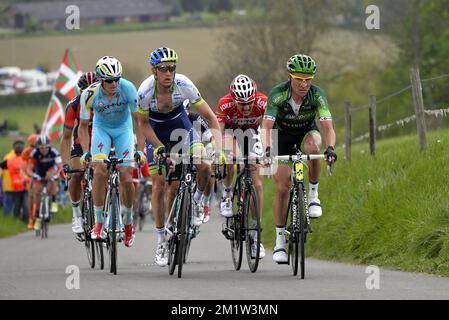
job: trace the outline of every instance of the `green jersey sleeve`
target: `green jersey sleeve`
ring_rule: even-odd
[[[332,116],[329,107],[328,101],[326,95],[322,89],[318,87],[316,87],[317,90],[315,91],[314,95],[314,100],[317,101],[318,105],[318,113],[320,121],[325,121],[332,120]]]
[[[282,104],[287,98],[288,94],[288,92],[285,87],[285,83],[275,87],[269,92],[267,106],[263,118],[266,119],[270,120],[275,121],[278,113],[279,108]]]

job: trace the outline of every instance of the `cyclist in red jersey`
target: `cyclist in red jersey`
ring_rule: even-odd
[[[230,86],[230,92],[219,100],[218,106],[216,112],[222,134],[223,135],[224,151],[239,155],[245,154],[253,158],[262,158],[263,154],[259,125],[260,127],[267,103],[267,96],[257,90],[256,83],[249,77],[241,74],[234,78]],[[234,164],[227,164],[228,173],[226,177],[223,181],[223,191],[220,212],[223,217],[230,217],[233,215],[232,210],[232,183]],[[260,174],[260,165],[252,164],[252,179],[258,195],[259,201],[259,206],[262,216],[263,200],[262,178]],[[260,245],[260,259],[265,256],[265,251],[261,242]],[[257,250],[257,244],[254,240],[252,250]],[[245,149],[245,136],[248,140],[247,150]]]
[[[66,172],[71,169],[81,169],[80,158],[83,154],[83,151],[78,136],[78,128],[80,121],[80,101],[81,93],[69,102],[66,108],[63,135],[61,141],[61,155],[64,171]],[[81,184],[83,177],[83,173],[73,173],[68,188],[71,200],[73,215],[72,226],[72,230],[78,237],[83,234],[81,211],[79,206],[81,195]],[[95,72],[86,72],[78,79],[78,86],[81,92],[91,85],[99,80]],[[93,116],[93,112],[91,112],[91,116],[89,130],[89,134],[91,137],[91,132]]]

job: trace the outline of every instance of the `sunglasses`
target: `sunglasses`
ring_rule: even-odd
[[[162,66],[158,66],[156,67],[160,72],[165,73],[168,71],[171,73],[173,73],[176,69],[176,65],[164,65]]]
[[[236,102],[237,105],[243,107],[248,106],[252,106],[254,102],[254,99],[253,101],[245,102]]]
[[[305,78],[291,74],[290,73],[291,78],[296,79],[294,80],[306,81],[310,81],[314,79],[314,76],[307,77]]]
[[[119,82],[120,78],[114,78],[116,79],[111,79],[105,80],[103,81],[110,84],[114,82]]]

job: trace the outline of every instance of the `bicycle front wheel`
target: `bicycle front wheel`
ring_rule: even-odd
[[[169,275],[173,275],[177,264],[178,258],[177,256],[179,244],[179,233],[181,229],[181,221],[183,198],[183,194],[178,194],[175,200],[173,208],[174,212],[173,214],[174,224],[172,234],[169,239],[168,244],[168,255]]]
[[[305,272],[305,209],[304,192],[304,188],[303,184],[299,184],[295,188],[297,203],[291,206],[290,223],[289,230],[290,228],[289,247],[289,254],[291,257],[293,275],[295,276],[298,274],[298,270],[300,267],[301,277],[304,280]]]
[[[117,194],[114,190],[111,194],[111,201],[110,222],[111,220],[110,227],[110,252],[109,250],[110,256],[110,272],[116,275],[117,273],[117,232],[119,228],[117,218],[120,213],[120,208],[119,199]]]
[[[188,188],[185,188],[184,193],[181,213],[180,220],[181,220],[179,234],[180,239],[179,240],[179,245],[177,249],[178,267],[178,278],[182,278],[182,269],[184,261],[187,242],[188,231],[187,218],[193,214],[191,213],[192,207],[192,203],[190,191]]]
[[[227,219],[227,228],[231,233],[230,241],[231,245],[231,250],[234,268],[238,271],[241,267],[243,254],[243,248],[242,223],[242,219],[241,208],[243,207],[242,198],[242,193],[241,186],[239,181],[237,181],[234,190],[232,199],[233,207],[233,217]]]
[[[251,272],[256,272],[259,263],[261,234],[260,229],[260,216],[258,198],[257,193],[254,186],[252,184],[246,192],[244,211],[244,225],[246,246],[246,250],[248,265]]]
[[[83,199],[82,212],[83,214],[85,245],[86,252],[89,264],[91,268],[95,268],[95,243],[90,236],[90,232],[93,228],[93,211],[91,208],[89,199]]]

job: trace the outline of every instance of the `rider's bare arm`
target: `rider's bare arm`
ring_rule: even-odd
[[[84,152],[88,151],[89,149],[89,127],[88,129],[89,124],[89,120],[81,119],[80,120],[80,124],[78,128],[78,134],[81,146]]]
[[[262,143],[264,147],[264,151],[267,147],[271,147],[272,143],[271,138],[271,130],[273,129],[275,122],[275,121],[268,119],[263,119],[262,124]]]
[[[326,147],[329,146],[335,147],[336,141],[336,135],[333,126],[333,124],[332,120],[328,120],[324,121],[320,121],[320,123],[323,129],[324,137],[326,143]]]
[[[70,156],[70,151],[72,135],[72,130],[67,128],[64,128],[62,137],[61,142],[61,147],[60,147],[62,162],[64,164],[69,164]]]
[[[149,125],[148,116],[144,114],[140,113],[133,113],[133,118],[134,116],[137,123],[137,127],[139,127],[139,130],[135,133],[137,134],[138,150],[143,150],[145,138],[149,140],[155,147],[163,145],[156,135],[152,127]]]
[[[194,106],[197,108],[198,112],[203,119],[207,122],[211,130],[212,134],[214,138],[214,145],[216,149],[217,149],[221,148],[220,143],[221,145],[221,132],[219,124],[216,116],[206,101],[203,100],[200,104]]]

